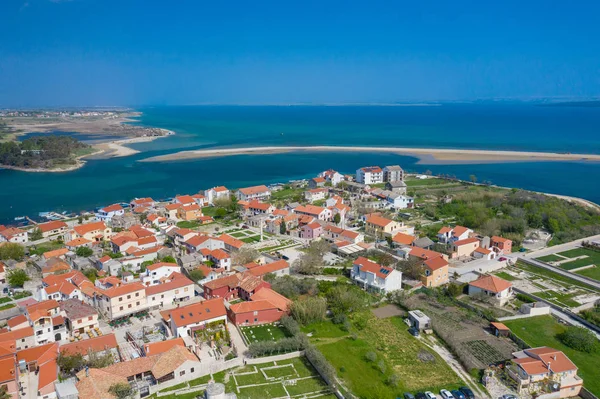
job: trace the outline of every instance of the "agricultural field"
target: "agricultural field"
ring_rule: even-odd
[[[558,337],[566,329],[565,325],[559,323],[551,316],[538,316],[527,318],[504,321],[505,325],[510,328],[512,332],[532,347],[548,346],[563,351],[576,365],[579,369],[578,374],[584,381],[584,386],[596,395],[600,395],[600,367],[598,367],[598,355],[577,351],[563,344]]]
[[[235,393],[239,399],[305,398],[326,399],[335,399],[329,388],[305,358],[293,358],[286,360],[245,366],[217,373],[212,375],[215,382],[219,382],[225,385],[227,393]],[[173,392],[171,395],[157,397],[161,399],[192,399],[201,395],[212,377],[208,375],[179,385],[174,389],[163,390],[162,392]],[[198,387],[197,391],[177,395],[175,390],[193,388]],[[157,399],[155,394],[150,399]]]
[[[354,327],[351,332],[345,332],[338,326],[328,321],[307,326],[303,330],[311,335],[311,340],[335,368],[343,386],[360,398],[375,397],[401,397],[403,392],[414,392],[426,390],[437,391],[442,388],[452,389],[465,384],[436,353],[421,341],[408,334],[408,327],[400,317],[377,318],[370,311],[351,316]],[[396,386],[388,382],[393,375],[399,380]],[[375,355],[375,360],[367,358]]]
[[[287,331],[283,326],[272,324],[264,324],[262,325],[252,326],[248,326],[240,327],[240,329],[245,338],[248,343],[263,341],[276,341],[289,335]]]
[[[506,360],[504,355],[495,348],[483,340],[475,340],[471,341],[463,342],[462,345],[466,351],[470,353],[478,360],[483,364],[494,364]]]

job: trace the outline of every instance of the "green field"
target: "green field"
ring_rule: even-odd
[[[284,188],[284,189],[272,192],[271,197],[271,201],[286,200],[300,200],[304,198],[304,190],[300,188],[294,189],[296,188]]]
[[[181,222],[177,222],[177,227],[181,228],[194,229],[198,228],[201,225],[200,222],[196,221],[179,221]]]
[[[596,264],[596,267],[582,270],[580,271],[574,272],[577,274],[588,277],[589,278],[600,281],[600,266]]]
[[[508,281],[512,281],[519,280],[518,278],[513,276],[508,273],[504,272],[496,272],[495,275],[503,279]]]
[[[443,179],[437,178],[428,178],[426,179],[409,179],[405,180],[405,182],[408,187],[429,186],[441,185],[450,184],[458,184],[458,182],[454,182]]]
[[[262,324],[264,325],[252,326],[240,327],[240,328],[246,339],[248,343],[263,341],[276,341],[289,335],[285,329],[281,326],[277,326],[273,324]]]
[[[548,346],[563,351],[576,365],[579,369],[578,374],[584,381],[584,386],[597,396],[600,394],[600,368],[598,364],[599,359],[597,354],[591,354],[577,351],[565,345],[558,340],[557,336],[564,331],[566,327],[558,322],[551,316],[539,316],[527,318],[504,321],[504,324],[510,328],[513,333],[533,347]]]
[[[252,236],[239,239],[245,243],[253,243],[260,242],[260,236],[258,235],[254,235],[256,236]]]
[[[356,331],[357,339],[353,339],[349,333],[341,335],[338,329],[321,325],[308,327],[313,333],[311,340],[336,369],[339,377],[347,388],[360,398],[381,397],[393,398],[402,396],[402,392],[413,392],[429,390],[438,391],[442,388],[453,389],[464,384],[460,379],[436,353],[408,333],[408,327],[399,316],[380,320],[369,313],[363,329]],[[395,388],[386,382],[393,373],[399,377],[399,383]],[[378,359],[372,363],[366,360],[366,352],[375,352]],[[421,361],[419,355],[431,356],[434,361]],[[385,366],[383,373],[378,364],[381,360]]]
[[[581,256],[587,256],[592,258],[596,258],[600,259],[600,252],[599,252],[585,248],[575,248],[570,250],[558,253],[558,255],[560,255],[569,258],[573,258]]]
[[[6,303],[11,301],[11,298],[7,297],[3,297],[1,298],[0,299],[0,304]]]
[[[564,260],[565,259],[561,257],[553,254],[549,255],[548,255],[537,258],[536,259],[541,261],[544,262],[552,262]]]
[[[566,270],[571,270],[579,268],[586,266],[594,265],[595,263],[593,259],[587,258],[582,258],[574,260],[563,263],[560,264],[559,267]],[[600,262],[597,263],[600,264]]]
[[[550,290],[546,291],[538,292],[532,294],[554,303],[560,306],[575,307],[582,305],[576,301],[572,299],[575,296],[581,295],[582,294],[581,290],[574,293],[569,294],[565,294]]]
[[[62,248],[64,247],[64,243],[61,241],[50,241],[42,243],[29,248],[29,251],[30,255],[41,255],[46,252]]]
[[[0,306],[0,311],[6,310],[9,309],[14,308],[16,305],[12,303],[8,303],[10,304],[7,304]]]

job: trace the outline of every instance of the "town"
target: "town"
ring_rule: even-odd
[[[214,398],[396,398],[415,399],[532,398],[596,398],[600,393],[599,343],[600,329],[600,238],[581,226],[598,221],[598,210],[558,198],[478,184],[474,175],[469,183],[447,176],[406,173],[400,165],[362,167],[350,175],[327,169],[311,179],[233,189],[218,186],[161,201],[137,197],[126,203],[108,204],[72,218],[55,213],[52,221],[21,226],[0,226],[0,281],[4,290],[0,302],[0,382],[3,398],[35,399]],[[568,209],[572,226],[556,209]]]

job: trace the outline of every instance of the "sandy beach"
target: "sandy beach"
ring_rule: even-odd
[[[184,151],[144,159],[140,162],[153,162],[172,161],[203,158],[242,155],[275,154],[293,152],[354,152],[377,153],[388,153],[419,157],[419,164],[449,164],[472,163],[501,163],[509,161],[521,162],[528,161],[600,161],[600,154],[582,154],[539,152],[504,151],[455,149],[409,148],[399,147],[361,147],[339,146],[272,146],[268,147],[228,148]]]
[[[102,152],[93,154],[96,159],[101,159],[130,156],[141,152],[126,146],[128,144],[140,143],[145,142],[149,142],[162,137],[167,137],[168,135],[163,136],[157,136],[139,137],[120,140],[96,144],[92,146]]]

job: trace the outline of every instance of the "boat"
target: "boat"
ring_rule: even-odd
[[[15,217],[14,220],[17,221],[23,220],[27,218],[24,216],[18,216],[20,217]]]

